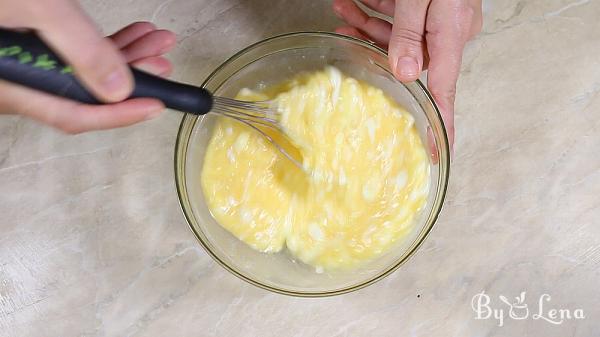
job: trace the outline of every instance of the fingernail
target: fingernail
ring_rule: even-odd
[[[155,109],[151,110],[150,110],[146,116],[145,120],[149,120],[153,119],[157,117],[162,113],[163,109],[162,107],[158,108]]]
[[[415,58],[408,56],[403,56],[398,59],[396,71],[399,76],[403,78],[414,78],[418,76],[419,72],[419,67],[418,63]]]
[[[120,93],[124,91],[127,79],[127,74],[120,70],[116,70],[111,73],[106,77],[104,79],[102,83],[103,88],[110,94],[115,94]]]
[[[334,15],[340,19],[344,19],[343,18],[340,12],[340,6],[336,3],[334,3],[333,7],[333,11]]]
[[[141,64],[137,64],[133,65],[138,69],[148,73],[155,74],[159,72],[152,64],[146,63],[139,63]]]

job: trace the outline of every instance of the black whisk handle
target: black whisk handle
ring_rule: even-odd
[[[79,82],[72,68],[64,63],[34,32],[25,32],[0,29],[0,79],[58,96],[88,104],[103,104],[94,97],[83,84]],[[213,98],[211,93],[202,88],[182,83],[172,81],[135,69],[131,68],[135,83],[133,91],[129,98],[136,98],[145,97],[159,99],[169,108],[196,114],[204,114],[209,112],[213,105]]]
[[[159,99],[164,103],[166,107],[176,110],[202,115],[211,111],[213,104],[213,96],[209,91],[203,88],[173,81],[149,74],[140,70],[132,69],[135,81],[135,87],[131,97],[149,97]]]

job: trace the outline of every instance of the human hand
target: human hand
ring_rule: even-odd
[[[67,0],[40,1],[34,0],[0,0],[0,26],[17,29],[26,27],[36,30],[42,39],[70,65],[74,68],[77,77],[97,98],[109,104],[95,106],[82,104],[36,91],[23,87],[0,81],[0,113],[15,113],[24,115],[60,129],[68,133],[74,133],[125,126],[157,116],[165,108],[159,100],[147,98],[139,98],[122,101],[128,97],[133,89],[133,79],[127,64],[158,75],[168,75],[172,68],[170,62],[162,56],[176,44],[174,33],[158,29],[150,23],[142,22],[131,24],[108,38],[104,38],[75,1]]]
[[[381,19],[369,16],[351,0],[334,0],[333,7],[336,14],[348,24],[335,30],[339,33],[371,41],[388,50],[390,66],[395,76],[401,81],[405,82],[417,80],[423,70],[428,69],[427,86],[441,111],[451,146],[454,142],[454,105],[457,79],[459,75],[463,50],[467,42],[480,32],[482,24],[481,0],[359,0],[366,6],[382,14],[393,17],[393,24]]]

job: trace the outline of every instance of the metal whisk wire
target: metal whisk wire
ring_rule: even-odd
[[[272,108],[273,104],[269,101],[261,101],[255,102],[243,101],[222,97],[214,97],[214,104],[211,111],[220,115],[228,117],[245,124],[261,134],[266,139],[282,154],[295,165],[302,170],[303,166],[279,144],[270,136],[254,124],[262,125],[273,129],[284,134],[279,122],[280,114],[277,110]]]

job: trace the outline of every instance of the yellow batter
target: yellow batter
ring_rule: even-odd
[[[411,115],[386,96],[381,90],[346,76],[332,66],[322,71],[300,75],[282,84],[260,92],[243,89],[236,98],[243,100],[276,100],[281,114],[281,124],[289,137],[285,138],[266,128],[267,132],[303,163],[304,170],[297,168],[257,132],[242,123],[223,117],[217,122],[206,153],[202,175],[202,188],[210,210],[217,221],[235,236],[257,250],[270,253],[279,252],[285,247],[296,257],[320,271],[354,267],[383,253],[411,231],[415,217],[426,203],[429,190],[429,162]]]

